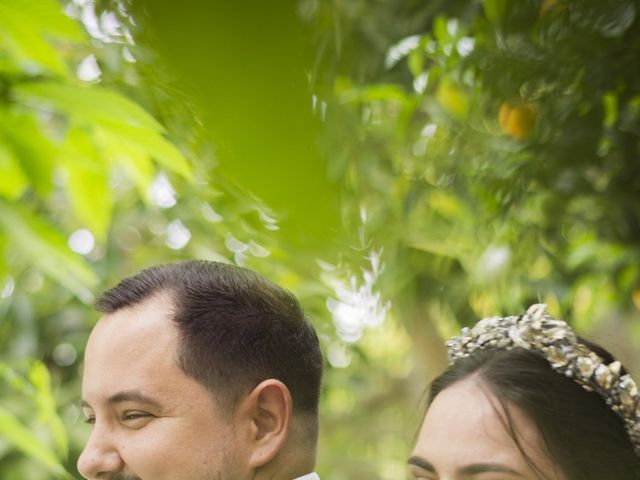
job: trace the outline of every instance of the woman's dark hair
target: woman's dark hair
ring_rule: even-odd
[[[621,418],[608,407],[602,397],[594,392],[588,392],[573,380],[554,371],[546,359],[536,353],[520,348],[506,351],[491,350],[476,352],[467,357],[459,359],[431,384],[428,402],[429,406],[437,395],[448,387],[472,375],[477,375],[499,402],[503,412],[499,412],[506,422],[505,426],[526,460],[541,478],[546,478],[524,450],[517,436],[517,431],[512,423],[509,405],[517,406],[535,425],[540,435],[544,450],[552,461],[559,467],[569,480],[640,480],[640,457],[635,452]],[[598,345],[580,340],[608,364],[615,361],[611,354]]]

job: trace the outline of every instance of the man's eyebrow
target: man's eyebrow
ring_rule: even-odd
[[[113,405],[129,401],[131,402],[135,402],[152,406],[159,408],[161,407],[160,403],[155,399],[138,391],[132,390],[128,391],[123,391],[116,393],[108,398],[107,403],[109,405]],[[80,401],[81,408],[92,408],[84,399]]]
[[[107,404],[112,405],[119,403],[130,401],[160,407],[160,403],[155,399],[147,395],[135,390],[125,391],[119,392],[108,398]]]
[[[432,464],[423,458],[417,456],[413,456],[409,458],[407,463],[410,465],[414,465],[425,470],[430,472],[435,473],[435,469]]]

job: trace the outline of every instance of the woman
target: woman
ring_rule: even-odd
[[[443,480],[640,480],[640,397],[637,386],[619,362],[601,347],[578,338],[567,324],[548,315],[544,305],[532,305],[525,315],[502,318],[493,317],[482,320],[448,343],[450,366],[431,386],[428,407],[409,465],[414,479]]]

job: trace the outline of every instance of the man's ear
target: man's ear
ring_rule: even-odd
[[[249,461],[252,468],[257,468],[271,461],[283,447],[288,437],[293,405],[290,392],[286,385],[277,379],[268,379],[257,385],[249,395],[242,401],[245,418],[249,419],[251,423],[250,441],[252,445]]]

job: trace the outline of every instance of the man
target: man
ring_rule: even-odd
[[[323,363],[317,337],[296,299],[288,292],[248,270],[220,263],[189,261],[153,267],[123,281],[98,300],[97,309],[104,313],[91,334],[87,345],[83,378],[83,405],[92,433],[78,461],[78,469],[85,478],[97,480],[269,480],[318,479],[314,472],[318,427],[318,405]]]

